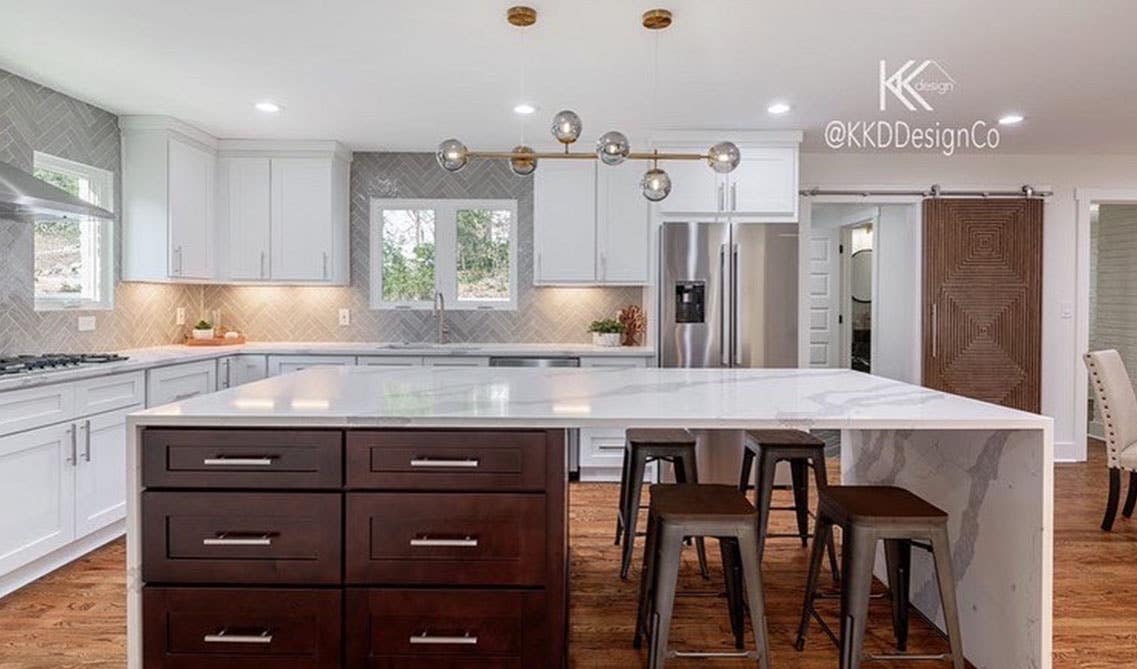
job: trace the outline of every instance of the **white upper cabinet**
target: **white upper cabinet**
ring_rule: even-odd
[[[186,282],[213,280],[216,274],[214,261],[216,140],[187,125],[165,117],[121,117],[123,160],[123,223],[124,235],[123,280]]]
[[[332,161],[319,159],[272,159],[272,198],[273,278],[294,281],[331,281],[332,265],[333,212],[331,207],[332,193]]]
[[[221,159],[221,184],[225,209],[223,221],[228,234],[227,255],[227,277],[236,280],[264,280],[270,278],[271,226],[271,161],[267,158],[256,158],[239,157]]]
[[[534,284],[594,283],[596,279],[596,168],[594,161],[572,160],[549,160],[540,163],[534,177]]]
[[[648,203],[642,196],[639,184],[644,168],[639,161],[615,166],[600,165],[592,161],[550,160],[541,163],[534,177],[534,283],[591,285],[648,283]]]
[[[616,166],[597,165],[597,279],[603,283],[648,284],[649,260],[649,203],[642,195],[641,182],[645,166],[639,161],[629,162]]]
[[[689,161],[666,161],[663,166],[672,178],[672,192],[659,206],[659,211],[667,218],[681,217],[698,219],[723,218],[754,222],[792,222],[798,219],[798,146],[801,140],[801,132],[758,132],[726,133],[713,137],[684,132],[673,133],[673,137],[662,137],[656,143],[661,152],[702,153],[722,138],[731,138],[740,148],[741,162],[734,171],[721,176],[710,169],[705,160]]]

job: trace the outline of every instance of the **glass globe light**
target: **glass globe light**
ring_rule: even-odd
[[[715,172],[720,173],[728,173],[734,170],[738,165],[740,161],[740,152],[737,146],[731,142],[721,142],[711,147],[708,152],[708,163]]]
[[[537,168],[537,159],[532,157],[512,157],[509,162],[511,171],[518,176],[527,176],[532,174]],[[518,145],[513,148],[513,153],[533,153],[533,149],[525,145]]]
[[[468,155],[469,151],[465,145],[457,139],[451,138],[440,143],[436,156],[438,162],[441,167],[451,172],[456,172],[465,167],[468,161]]]
[[[641,186],[644,197],[650,201],[655,202],[661,201],[669,195],[672,186],[670,177],[664,170],[657,168],[652,168],[645,173],[641,182]]]
[[[552,123],[551,130],[554,137],[561,143],[566,145],[574,143],[580,137],[582,130],[582,122],[579,116],[574,112],[570,110],[563,110],[555,115]]]
[[[623,133],[613,130],[602,135],[596,143],[596,154],[600,161],[609,166],[619,165],[626,159],[630,152],[630,145],[628,139]]]

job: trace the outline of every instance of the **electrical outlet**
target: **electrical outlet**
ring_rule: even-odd
[[[96,316],[81,316],[77,318],[77,328],[79,332],[91,332],[96,330]]]
[[[338,312],[338,322],[340,326],[350,326],[351,314],[350,309],[346,308],[341,308]]]
[[[178,307],[176,310],[176,325],[186,325],[186,311],[184,307]]]

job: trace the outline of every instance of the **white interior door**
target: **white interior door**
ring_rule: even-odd
[[[819,368],[838,367],[840,359],[838,349],[839,293],[836,289],[838,282],[838,240],[832,229],[814,229],[811,233],[808,250],[809,267],[808,290],[809,318],[809,366]]]
[[[6,573],[71,542],[75,535],[75,467],[72,460],[75,450],[73,439],[77,439],[74,423],[67,423],[16,434],[0,439],[0,573]]]
[[[122,410],[99,415],[79,422],[79,438],[75,504],[76,512],[76,536],[84,536],[125,517],[126,465],[126,416],[141,407],[136,406]]]

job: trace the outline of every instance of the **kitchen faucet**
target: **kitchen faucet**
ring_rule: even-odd
[[[443,294],[440,290],[434,297],[433,312],[438,321],[437,326],[437,343],[442,344],[446,343],[446,335],[448,331],[445,318],[445,299]]]

